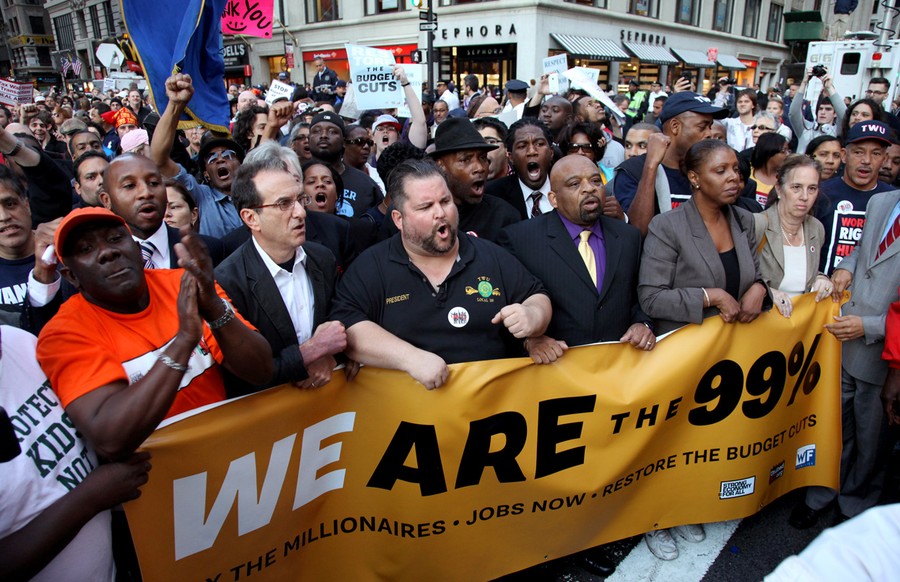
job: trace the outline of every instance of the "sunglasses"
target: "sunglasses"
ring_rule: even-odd
[[[759,130],[765,132],[772,131],[776,131],[772,127],[756,125],[752,125],[751,127],[750,125],[750,130]]]
[[[580,151],[589,152],[587,151],[592,151],[592,145],[589,143],[570,143],[568,149],[569,152]]]
[[[372,147],[376,144],[373,140],[366,138],[359,137],[352,139],[346,139],[345,143],[349,145],[355,145],[361,147],[365,146]]]
[[[237,154],[233,150],[227,149],[220,152],[213,153],[207,158],[206,163],[208,165],[212,164],[220,159],[224,161],[232,160],[237,158]]]

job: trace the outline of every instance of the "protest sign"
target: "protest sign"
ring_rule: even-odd
[[[272,105],[277,100],[283,98],[290,100],[295,89],[290,85],[273,79],[266,93],[265,101],[268,105]]]
[[[400,82],[393,76],[393,68],[395,64],[394,55],[390,51],[352,44],[345,44],[350,70],[350,81],[354,88],[357,106],[360,110],[397,108],[405,102]]]
[[[555,81],[550,88],[552,93],[563,93],[568,90],[568,79],[563,74],[568,70],[567,57],[566,53],[542,59],[543,73],[549,75],[556,73]]]
[[[429,392],[403,372],[364,368],[351,384],[338,372],[324,389],[302,391],[287,385],[222,405],[158,429],[143,446],[153,454],[153,469],[139,499],[125,505],[145,580],[239,580],[364,579],[453,580],[490,579],[599,544],[674,525],[728,520],[751,515],[788,491],[808,485],[837,486],[841,451],[840,343],[821,327],[838,313],[837,304],[807,295],[797,299],[791,319],[770,311],[750,324],[726,324],[717,316],[664,337],[650,353],[619,343],[572,348],[555,364],[540,366],[524,358],[452,365],[448,384]]]
[[[425,65],[419,64],[403,64],[403,68],[407,76],[408,81],[415,90],[417,96],[421,101],[421,90],[422,84],[426,77]],[[403,103],[398,106],[397,117],[402,118],[407,118],[411,117],[410,110],[404,94],[404,98]]]
[[[272,36],[274,0],[227,0],[221,21],[222,34],[251,36],[268,38]]]
[[[30,83],[13,81],[6,79],[0,79],[0,101],[3,105],[14,106],[21,104],[26,104],[33,103],[34,99],[34,86]]]
[[[620,123],[624,121],[625,115],[615,104],[605,91],[601,90],[597,83],[596,76],[592,79],[588,72],[593,70],[582,67],[576,67],[564,72],[564,75],[574,84],[589,94],[590,96],[599,101],[619,119]]]
[[[105,93],[110,90],[115,91],[116,89],[116,83],[115,79],[111,78],[104,78],[103,82],[102,91]]]

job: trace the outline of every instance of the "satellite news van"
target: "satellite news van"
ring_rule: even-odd
[[[886,77],[890,82],[889,97],[884,101],[885,109],[890,110],[893,99],[897,97],[900,78],[900,39],[879,39],[879,33],[866,31],[846,33],[844,40],[836,41],[810,42],[807,55],[806,68],[810,69],[818,65],[824,66],[840,96],[850,98],[852,102],[864,96],[870,79],[876,77]]]

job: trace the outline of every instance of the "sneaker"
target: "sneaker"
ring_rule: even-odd
[[[676,544],[668,529],[661,529],[645,533],[644,538],[649,549],[654,556],[661,560],[668,561],[674,560],[678,557],[679,552]]]
[[[702,542],[705,538],[705,530],[701,524],[686,524],[688,525],[683,525],[672,528],[674,532],[682,538],[689,542],[694,543]]]

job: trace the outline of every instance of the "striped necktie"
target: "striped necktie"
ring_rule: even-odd
[[[878,249],[875,256],[876,261],[890,246],[893,243],[900,237],[900,215],[898,215],[884,238],[879,245]]]
[[[141,250],[142,258],[144,262],[144,269],[154,269],[155,267],[153,262],[152,257],[155,247],[151,242],[148,241],[138,242]]]
[[[531,217],[533,218],[541,215],[542,213],[540,206],[540,201],[544,194],[540,191],[535,191],[528,197],[531,199],[532,203]]]

